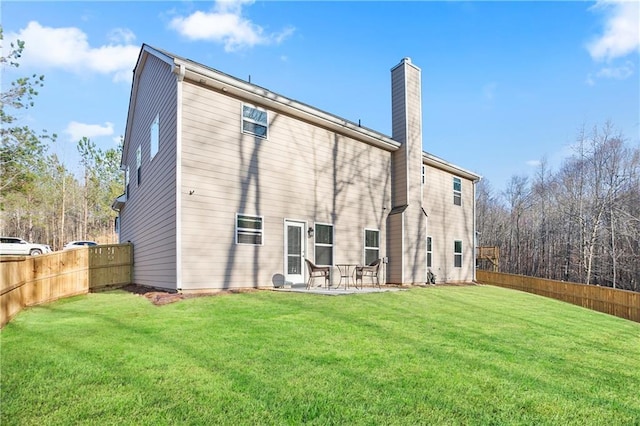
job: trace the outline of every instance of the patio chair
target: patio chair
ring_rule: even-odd
[[[306,289],[310,288],[312,280],[317,277],[325,277],[325,284],[328,289],[329,285],[330,277],[330,272],[331,266],[318,266],[313,263],[307,259],[305,259],[308,269],[309,273],[309,277],[307,283]]]
[[[357,266],[355,271],[356,281],[356,286],[359,279],[362,287],[363,285],[363,277],[367,276],[371,278],[372,285],[376,285],[380,287],[379,275],[382,262],[381,259],[377,259],[366,266]],[[375,277],[375,282],[373,281]]]

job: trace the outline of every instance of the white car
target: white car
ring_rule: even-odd
[[[67,250],[77,248],[93,246],[99,245],[96,242],[92,241],[72,241],[64,245],[63,250]]]
[[[25,256],[29,255],[31,256],[43,254],[52,252],[51,247],[47,245],[30,243],[22,239],[15,237],[0,237],[0,255],[18,255]]]

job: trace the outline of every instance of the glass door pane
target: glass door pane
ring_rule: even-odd
[[[302,228],[298,226],[287,226],[287,274],[302,274],[302,249],[301,245],[302,239]]]

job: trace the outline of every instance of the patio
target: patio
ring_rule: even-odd
[[[323,286],[314,286],[308,289],[307,290],[304,284],[299,285],[293,285],[289,287],[275,287],[273,291],[289,292],[304,293],[333,296],[344,295],[357,294],[376,293],[407,290],[408,288],[404,287],[383,285],[380,287],[367,287],[367,286],[358,288],[351,286],[345,289],[344,286],[327,288]]]

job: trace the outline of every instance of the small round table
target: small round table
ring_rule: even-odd
[[[355,271],[355,267],[359,265],[353,264],[341,263],[343,264],[336,264],[340,274],[340,280],[338,286],[335,288],[339,288],[342,283],[343,279],[345,279],[345,290],[348,289],[350,282],[352,276]],[[357,289],[357,284],[356,287]]]

